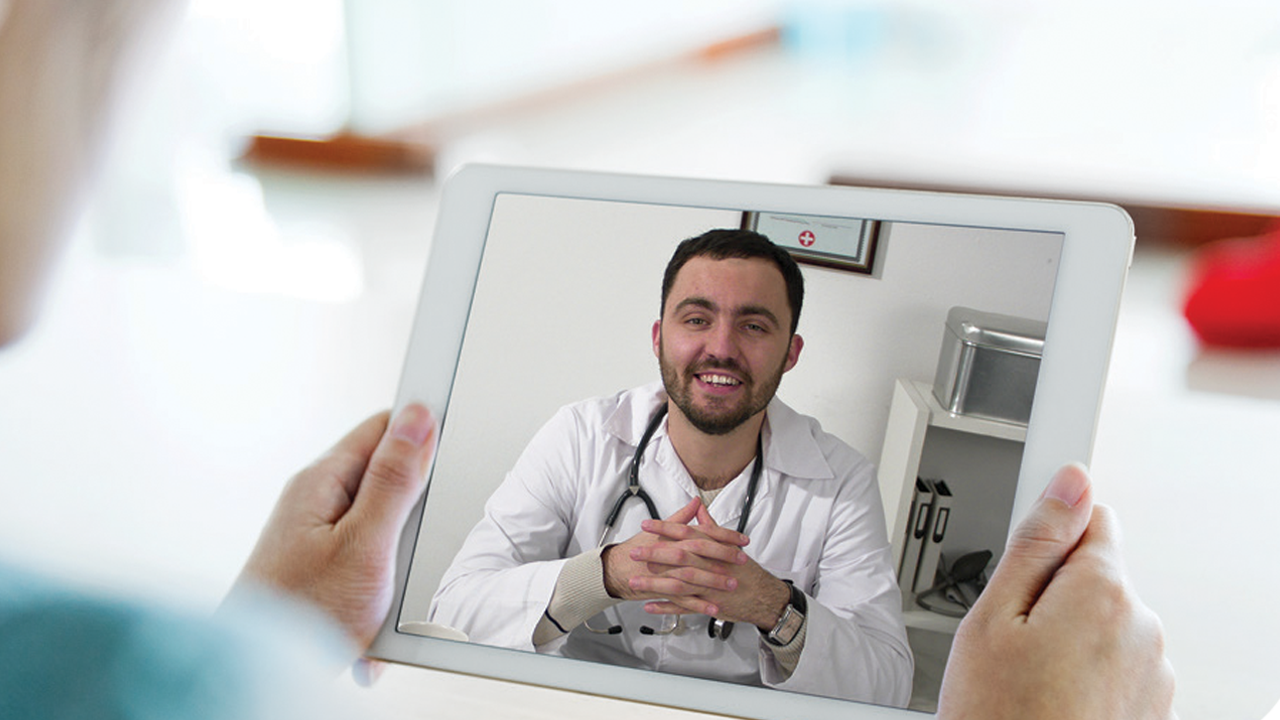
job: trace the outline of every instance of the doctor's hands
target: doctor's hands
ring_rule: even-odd
[[[308,468],[301,471],[286,486],[235,586],[256,584],[308,601],[332,617],[362,651],[369,646],[389,611],[393,590],[394,561],[400,533],[412,506],[424,489],[425,475],[436,440],[436,421],[424,407],[410,404],[389,425],[386,411],[366,420]]]
[[[1109,508],[1093,505],[1088,475],[1081,466],[1069,465],[1058,471],[1033,511],[1016,529],[989,584],[958,630],[942,685],[938,716],[941,720],[1027,718],[1162,720],[1173,717],[1174,674],[1164,654],[1161,623],[1126,584],[1120,554],[1118,524]]]
[[[729,569],[744,565],[750,561],[741,548],[749,542],[746,536],[714,524],[700,500],[696,498],[665,520],[645,520],[642,526],[644,530],[623,543],[608,546],[602,555],[606,589],[612,597],[628,600],[647,600],[677,596],[690,598],[684,613],[714,614],[717,609],[710,601],[698,599],[699,595],[715,590],[731,591],[739,585]]]
[[[652,614],[701,614],[735,622],[751,623],[767,631],[775,626],[790,597],[789,588],[739,549],[749,543],[746,536],[717,525],[699,499],[694,499],[683,509],[664,521],[648,520],[643,523],[644,535],[654,538],[627,549],[629,558],[644,568],[630,576],[629,588],[639,593],[630,599],[651,599],[644,609]]]

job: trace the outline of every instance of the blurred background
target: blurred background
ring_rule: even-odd
[[[1280,14],[1269,0],[1032,2],[1003,0],[664,0],[624,4],[568,0],[191,0],[126,113],[91,211],[77,234],[36,331],[0,356],[0,551],[8,559],[78,578],[89,586],[211,610],[233,580],[285,480],[366,415],[391,405],[430,243],[441,182],[460,163],[473,161],[810,184],[836,181],[1119,201],[1138,219],[1138,246],[1121,317],[1093,463],[1099,497],[1120,511],[1134,585],[1165,621],[1183,718],[1260,718],[1280,696],[1277,549],[1270,510],[1280,504],[1280,474],[1271,449],[1280,436],[1280,352],[1202,347],[1180,316],[1189,267],[1208,240],[1264,232],[1280,212]],[[402,716],[427,711],[420,688],[446,683],[460,709],[479,682],[398,667],[378,690]],[[505,717],[543,717],[536,705],[501,710]]]

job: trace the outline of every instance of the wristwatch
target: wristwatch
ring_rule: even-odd
[[[790,600],[775,626],[765,635],[765,641],[774,646],[785,646],[792,642],[803,626],[807,609],[807,602],[804,593],[800,590],[789,580],[784,580],[790,592]]]

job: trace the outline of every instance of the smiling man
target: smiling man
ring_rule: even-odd
[[[913,664],[906,638],[874,468],[862,455],[774,397],[783,376],[797,364],[805,342],[796,333],[804,294],[802,274],[788,253],[757,233],[740,230],[713,230],[679,244],[664,273],[659,320],[652,326],[652,341],[663,381],[563,408],[538,433],[486,505],[484,514],[446,573],[433,601],[431,620],[460,629],[476,642],[677,673],[898,706],[909,700]]]

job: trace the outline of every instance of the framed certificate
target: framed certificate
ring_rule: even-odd
[[[872,274],[880,223],[876,220],[769,212],[750,212],[744,212],[742,228],[759,232],[777,244],[786,247],[797,261],[865,274]]]

